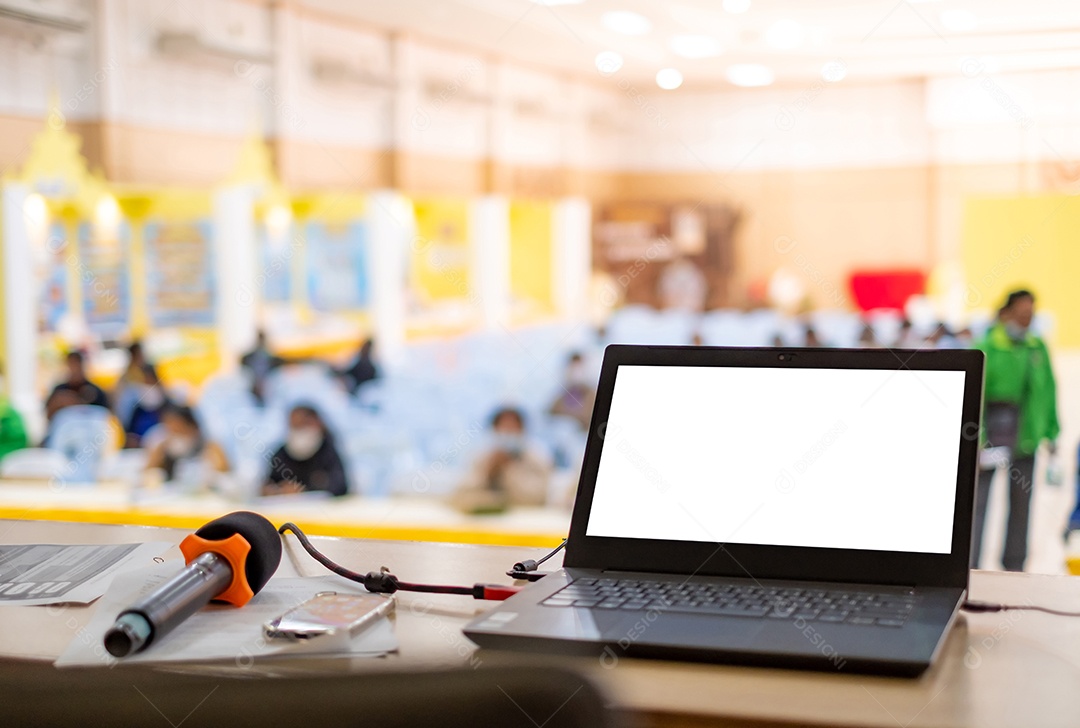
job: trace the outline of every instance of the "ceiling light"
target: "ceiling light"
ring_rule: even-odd
[[[775,77],[773,71],[769,68],[760,64],[746,63],[748,64],[736,64],[728,67],[726,71],[726,77],[733,85],[744,87],[760,87],[772,84]]]
[[[610,11],[604,13],[601,18],[602,24],[610,30],[621,34],[635,36],[645,35],[652,30],[652,24],[650,20],[641,14],[629,11]]]
[[[595,65],[600,74],[606,76],[616,73],[622,68],[624,62],[622,57],[619,53],[612,51],[601,51],[595,58]]]
[[[974,29],[977,23],[974,13],[966,9],[958,8],[942,11],[940,14],[940,19],[944,27],[949,31],[960,32],[970,31]]]
[[[798,47],[802,43],[804,34],[802,25],[793,19],[781,19],[772,24],[765,33],[765,40],[768,45],[779,50],[791,50]]]
[[[546,6],[575,5],[583,3],[585,0],[530,0],[536,4]]]
[[[738,14],[745,13],[749,8],[751,4],[751,0],[723,0],[723,9],[729,13],[734,14]]]
[[[705,35],[682,34],[674,36],[670,42],[670,48],[675,54],[688,59],[700,59],[718,56],[722,51],[721,43],[713,37]]]
[[[683,75],[677,69],[671,68],[665,68],[657,72],[656,77],[656,83],[661,89],[668,90],[673,90],[682,85],[683,79]]]

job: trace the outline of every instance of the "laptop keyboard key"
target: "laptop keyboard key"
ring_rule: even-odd
[[[791,588],[750,583],[727,584],[719,583],[625,580],[604,578],[577,580],[544,601],[546,606],[615,609],[638,611],[652,610],[740,617],[786,619],[898,627],[903,625],[915,607],[916,597],[910,593],[892,593],[876,594],[872,592]]]

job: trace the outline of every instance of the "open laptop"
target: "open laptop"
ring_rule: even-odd
[[[983,381],[983,354],[977,351],[942,351],[614,346],[606,350],[562,569],[538,581],[466,626],[465,635],[483,647],[597,654],[608,665],[623,657],[655,657],[917,676],[933,662],[966,594]]]

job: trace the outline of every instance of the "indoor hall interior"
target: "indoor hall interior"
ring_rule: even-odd
[[[786,347],[985,348],[1008,334],[1007,295],[1018,290],[1035,315],[1022,335],[1046,344],[1057,391],[1047,404],[1057,419],[1011,460],[1035,459],[1019,501],[1031,500],[1025,571],[1068,574],[1080,442],[1080,304],[1077,298],[1080,160],[1080,10],[1072,2],[763,0],[479,0],[375,2],[215,0],[5,0],[0,3],[0,174],[3,179],[0,517],[193,527],[230,507],[302,516],[316,534],[554,547],[567,532],[604,348],[608,343]],[[1002,570],[1010,465],[987,459],[996,474],[988,501],[981,567]]]

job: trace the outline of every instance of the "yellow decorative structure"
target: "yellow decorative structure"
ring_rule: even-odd
[[[88,224],[91,238],[95,245],[118,243],[120,221],[115,198],[101,172],[91,172],[81,152],[82,138],[68,130],[54,98],[53,107],[42,130],[33,138],[27,158],[21,169],[7,175],[5,180],[22,186],[29,192],[24,207],[24,216],[31,244],[39,252],[38,259],[45,259],[50,255],[62,260],[65,272],[67,309],[80,318],[84,310],[84,279],[91,273],[76,253],[80,226]],[[57,359],[61,350],[73,345],[82,345],[82,341],[68,341],[55,331],[46,331],[40,343],[47,364]],[[27,315],[38,315],[38,301],[20,303],[27,307]],[[108,226],[101,225],[101,220],[107,217]]]

